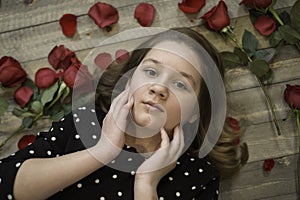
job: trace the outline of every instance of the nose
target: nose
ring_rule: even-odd
[[[149,90],[149,94],[151,95],[155,95],[164,100],[168,98],[169,93],[167,88],[165,86],[156,84],[152,84],[154,85],[150,86]]]

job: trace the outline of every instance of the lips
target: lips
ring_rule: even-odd
[[[144,101],[143,104],[144,104],[151,107],[160,111],[160,112],[164,112],[164,110],[162,106],[153,101],[149,100],[150,101]]]

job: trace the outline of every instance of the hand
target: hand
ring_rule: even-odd
[[[136,173],[135,184],[150,184],[155,190],[161,178],[171,171],[171,170],[175,168],[177,160],[180,156],[184,147],[184,139],[183,132],[180,126],[176,126],[174,130],[173,136],[173,140],[170,142],[169,138],[166,132],[162,127],[161,132],[161,144],[159,149],[148,159],[144,162],[142,164],[138,169]]]
[[[129,96],[129,90],[128,88],[119,95],[114,99],[106,116],[103,121],[103,124],[101,133],[101,137],[99,141],[96,145],[97,152],[96,155],[102,163],[105,162],[105,163],[109,162],[117,156],[123,148],[125,140],[124,132],[127,124],[127,117],[130,110],[133,106],[133,101],[132,97],[128,102]],[[104,159],[103,157],[103,152],[107,153]]]

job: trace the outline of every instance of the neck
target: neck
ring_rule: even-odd
[[[152,154],[155,151],[160,147],[161,139],[161,138],[160,134],[156,134],[150,137],[144,138],[138,138],[128,134],[125,134],[125,144],[135,148],[139,153],[144,154],[147,156],[148,154]]]

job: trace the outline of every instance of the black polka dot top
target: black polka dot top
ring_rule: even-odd
[[[14,199],[13,188],[15,178],[19,168],[26,159],[35,158],[46,158],[60,156],[85,149],[96,144],[100,136],[98,124],[101,124],[106,114],[99,109],[95,109],[90,106],[82,106],[57,122],[53,122],[52,126],[48,132],[40,132],[34,142],[28,146],[6,158],[0,160],[0,199]],[[131,163],[141,163],[146,159],[141,156],[129,156],[122,151],[118,157],[111,161],[108,166],[104,166],[81,180],[62,190],[47,199],[56,200],[82,200],[116,200],[120,199],[125,200],[134,200],[134,182],[136,166]],[[206,159],[201,159],[191,156],[185,152],[178,160],[175,168],[161,179],[157,188],[158,200],[169,200],[182,199],[180,200],[202,199],[207,200],[218,199],[219,189],[218,191],[220,175],[214,166]],[[135,155],[139,155],[134,148],[124,145],[124,152],[133,152]],[[119,170],[113,166],[124,166],[124,170]],[[85,126],[78,126],[81,122]],[[97,116],[95,118],[90,116]]]

